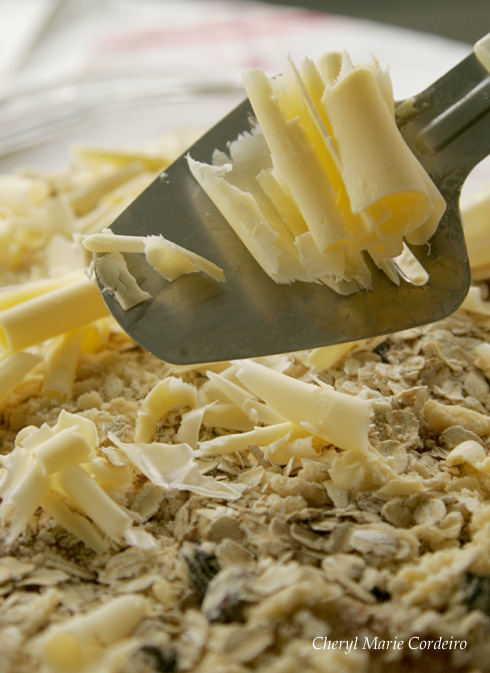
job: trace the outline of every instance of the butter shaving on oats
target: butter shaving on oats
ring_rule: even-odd
[[[461,306],[461,309],[474,313],[486,316],[490,316],[490,302],[483,299],[481,288],[477,286],[471,286]]]
[[[345,355],[357,346],[361,346],[366,342],[362,341],[355,341],[315,348],[301,356],[301,359],[305,361],[308,366],[313,367],[323,371],[328,369],[334,365]]]
[[[371,420],[372,408],[369,401],[343,393],[340,393],[329,387],[322,388],[316,385],[304,382],[272,370],[251,360],[235,361],[236,374],[239,380],[276,412],[286,419],[342,449],[365,449],[369,446],[368,431]]]
[[[400,475],[389,465],[383,457],[371,447],[364,450],[350,450],[336,457],[332,464],[330,475],[334,485],[345,490],[360,489],[360,490],[378,488],[381,494],[386,496],[409,495],[423,490],[420,478]]]
[[[451,450],[446,459],[446,463],[451,466],[460,465],[466,463],[470,465],[478,471],[486,474],[490,473],[490,458],[481,443],[473,440],[467,440],[457,445]]]
[[[424,416],[428,425],[432,430],[440,432],[450,427],[458,425],[473,432],[481,437],[490,435],[490,417],[472,409],[459,405],[449,405],[443,404],[435,400],[428,400],[424,407]]]
[[[102,536],[94,524],[87,518],[67,505],[61,494],[57,493],[56,491],[50,490],[44,497],[42,501],[42,508],[48,512],[57,522],[62,527],[80,540],[97,554],[101,554],[105,552],[110,548],[107,539]]]
[[[134,517],[111,498],[97,481],[96,477],[99,472],[97,462],[92,475],[90,463],[95,457],[95,450],[99,442],[97,430],[93,422],[81,416],[61,411],[57,424],[52,427],[45,424],[39,428],[32,426],[24,428],[17,436],[15,449],[6,459],[4,465],[6,469],[0,484],[0,493],[2,500],[0,507],[0,519],[8,528],[7,544],[11,544],[23,531],[31,518],[39,507],[46,508],[60,524],[96,549],[105,546],[100,537],[80,515],[87,517],[113,541],[119,544],[124,542],[151,549],[154,545],[153,538],[143,531],[133,531]],[[75,513],[69,511],[74,507]]]
[[[88,328],[84,327],[77,330],[68,331],[52,340],[46,350],[46,354],[44,358],[44,374],[42,391],[49,397],[54,397],[60,400],[65,400],[71,398],[73,390],[76,369],[83,342]]]
[[[101,665],[110,653],[110,648],[121,641],[128,639],[135,629],[151,612],[147,600],[140,596],[123,596],[114,599],[85,615],[80,615],[69,618],[58,624],[51,627],[41,640],[41,650],[44,661],[56,671],[82,671],[97,661]],[[112,668],[102,667],[98,670],[116,670]],[[128,658],[126,651],[124,658]],[[131,649],[134,647],[130,641]]]
[[[0,401],[21,381],[38,364],[42,361],[41,357],[35,354],[28,352],[20,352],[4,359],[0,363]]]
[[[232,434],[225,434],[200,443],[197,453],[198,456],[233,453],[247,449],[252,443],[260,447],[266,447],[273,444],[278,441],[287,442],[292,438],[307,437],[310,433],[301,427],[289,422],[262,427],[258,427],[251,431]]]
[[[25,349],[71,330],[79,328],[108,315],[108,311],[96,285],[81,273],[76,280],[69,279],[67,283],[42,294],[31,297],[15,305],[0,311],[0,347],[5,354],[9,355]]]
[[[284,422],[284,418],[269,406],[261,403],[253,393],[248,389],[244,388],[236,378],[236,371],[233,366],[219,374],[208,370],[207,375],[211,386],[206,389],[206,397],[210,400],[210,396],[223,395],[226,399],[230,401],[254,423],[256,424],[260,423],[271,424]]]
[[[200,430],[203,422],[204,415],[209,408],[213,403],[202,407],[193,409],[183,414],[177,435],[179,442],[189,445],[192,449],[197,450],[198,446]]]
[[[146,443],[150,442],[152,438],[159,420],[171,409],[178,406],[187,406],[194,407],[197,401],[197,392],[195,388],[178,377],[169,376],[155,386],[148,394],[143,401],[139,410],[135,428],[135,442],[140,443]]]
[[[79,281],[82,276],[82,272],[74,272],[65,275],[42,279],[33,280],[22,284],[5,287],[0,290],[0,310],[2,311],[59,288],[67,284]]]
[[[244,489],[244,485],[227,482],[221,482],[211,477],[202,475],[194,458],[194,452],[188,444],[166,444],[157,442],[146,444],[142,442],[134,443],[125,443],[119,440],[114,434],[110,433],[109,438],[151,482],[167,490],[172,489],[188,491],[207,497],[213,497],[233,500],[239,498]]]

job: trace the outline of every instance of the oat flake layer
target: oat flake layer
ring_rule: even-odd
[[[147,673],[154,671],[237,673],[403,672],[428,667],[433,671],[490,671],[490,501],[488,443],[490,432],[490,308],[485,285],[472,289],[472,302],[444,322],[339,348],[260,359],[259,366],[309,385],[308,394],[327,389],[369,405],[366,445],[340,447],[312,422],[299,424],[255,393],[235,362],[192,368],[172,367],[141,350],[107,317],[84,328],[78,339],[61,335],[27,349],[38,358],[29,372],[4,394],[0,409],[1,463],[0,670],[5,673],[81,671],[85,673]],[[155,175],[149,157],[83,150],[66,173],[48,176],[19,173],[20,203],[4,205],[2,238],[3,286],[62,276],[77,269],[83,273],[89,262],[78,235],[97,232]],[[22,502],[16,497],[28,468],[41,495],[32,517],[22,526]],[[404,640],[403,648],[314,649],[313,642],[357,639],[359,643]],[[115,511],[109,522],[69,488],[80,480]],[[66,429],[80,456],[66,453],[58,434]],[[433,649],[437,640],[467,642],[465,649]],[[33,202],[25,185],[33,180],[41,196]],[[410,637],[429,644],[422,650],[408,648]],[[161,152],[161,168],[171,158],[165,145]],[[57,440],[39,450],[39,429],[44,439]]]

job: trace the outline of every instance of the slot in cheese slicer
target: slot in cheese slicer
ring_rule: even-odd
[[[144,348],[163,360],[178,364],[192,364],[289,352],[387,334],[436,321],[454,312],[466,296],[470,282],[470,272],[459,208],[461,187],[472,168],[490,153],[490,39],[490,34],[475,44],[472,53],[423,92],[396,105],[397,123],[404,138],[439,189],[447,203],[446,212],[428,245],[410,248],[429,274],[428,283],[419,286],[403,280],[398,287],[372,264],[373,289],[343,297],[322,284],[297,282],[287,285],[277,284],[264,273],[191,174],[185,156],[181,156],[116,219],[111,228],[115,234],[160,235],[202,256],[223,268],[227,282],[219,283],[199,273],[187,274],[169,283],[148,264],[143,254],[124,254],[129,271],[151,298],[127,310],[122,309],[114,297],[107,292],[102,294],[110,310],[125,331]],[[215,148],[225,150],[227,143],[249,128],[253,114],[249,101],[245,100],[187,151],[198,161],[211,163]]]

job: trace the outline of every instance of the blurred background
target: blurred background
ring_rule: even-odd
[[[74,141],[115,145],[147,142],[178,127],[208,128],[235,105],[244,95],[240,77],[245,70],[260,66],[270,75],[281,71],[289,54],[297,62],[329,50],[347,50],[355,61],[366,61],[373,53],[392,76],[396,100],[420,92],[470,52],[472,44],[490,30],[490,0],[259,0],[0,0],[0,172],[33,162],[44,166],[58,158],[61,163]],[[45,145],[55,137],[63,142]]]
[[[223,25],[223,19],[232,20],[231,36],[243,40],[243,30],[240,34],[238,23],[243,20],[244,31],[248,31],[251,37],[260,34],[273,42],[282,29],[283,18],[295,9],[303,20],[309,11],[319,13],[314,20],[324,24],[331,17],[344,17],[413,30],[462,42],[473,43],[490,30],[490,0],[228,0],[0,0],[0,91],[15,79],[24,78],[39,59],[43,66],[35,71],[35,78],[45,79],[68,69],[82,52],[93,58],[105,58],[108,46],[114,52],[115,48],[139,51],[139,60],[143,50],[143,40],[147,39],[146,50],[155,49],[158,42],[171,42],[184,22],[196,29],[201,26],[199,40],[203,40],[203,33],[207,28],[210,38],[216,37],[216,26]],[[60,46],[60,35],[70,36],[70,40]],[[56,53],[56,58],[46,64],[45,58]],[[298,33],[303,28],[301,20],[297,27]],[[261,14],[265,19],[260,27]],[[223,60],[230,55],[223,53]],[[223,31],[217,37],[221,39]]]
[[[374,20],[393,25],[431,33],[466,42],[473,42],[490,30],[490,0],[295,0],[286,0],[279,2],[268,0],[272,4],[280,4],[307,8],[318,11]]]

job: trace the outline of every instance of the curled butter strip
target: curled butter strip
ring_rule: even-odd
[[[342,294],[372,288],[371,275],[363,255],[367,253],[392,282],[399,284],[405,277],[395,259],[404,251],[404,241],[416,245],[427,242],[436,229],[445,209],[445,202],[434,184],[403,139],[396,125],[391,80],[375,60],[366,65],[353,65],[347,54],[331,53],[320,57],[316,63],[306,60],[299,68],[290,60],[284,74],[269,79],[260,68],[244,74],[243,81],[259,125],[229,143],[229,155],[216,151],[211,165],[200,163],[188,157],[189,169],[266,273],[278,283],[289,283],[295,280],[322,282]]]
[[[314,384],[304,382],[273,370],[252,360],[242,360],[235,363],[238,379],[275,411],[288,421],[302,428],[308,429],[314,434],[342,449],[366,450],[369,446],[368,432],[372,413],[372,407],[369,401],[336,391],[328,386],[324,388]]]
[[[80,274],[78,280],[56,288],[50,291],[17,304],[0,312],[0,348],[8,355],[15,353],[69,331],[76,329],[108,315],[108,311],[95,282],[88,279],[84,274]]]
[[[48,397],[52,397],[62,400],[69,398],[72,394],[75,375],[82,344],[86,333],[86,328],[79,328],[62,334],[55,338],[48,347],[46,353],[44,360],[44,376],[42,390]]]
[[[41,362],[41,357],[32,353],[22,352],[11,356],[0,362],[0,401],[38,364]]]
[[[197,391],[192,385],[183,381],[177,377],[170,376],[159,382],[148,394],[143,401],[137,417],[135,429],[135,441],[147,443],[151,441],[158,422],[169,410],[177,406],[188,406],[193,407],[197,400]]]
[[[34,298],[70,283],[80,281],[82,274],[78,272],[55,277],[32,281],[20,285],[8,286],[0,290],[0,312],[4,310],[28,300]]]

